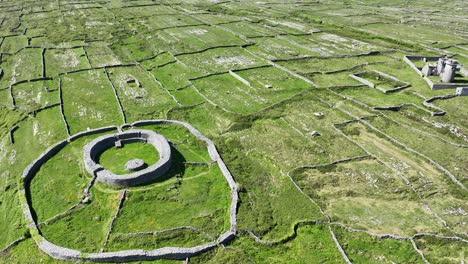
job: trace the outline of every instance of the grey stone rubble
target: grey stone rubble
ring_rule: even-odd
[[[100,136],[89,143],[83,148],[83,156],[85,168],[90,175],[97,175],[97,181],[110,185],[117,186],[132,186],[144,184],[164,175],[169,169],[171,165],[171,149],[167,140],[162,136],[150,130],[131,130],[117,134]],[[119,141],[124,144],[126,143],[137,142],[149,143],[155,147],[159,154],[159,160],[154,164],[144,169],[131,173],[123,175],[117,175],[108,170],[105,169],[97,163],[97,159],[101,153],[114,146]]]
[[[224,176],[231,190],[230,225],[229,230],[222,234],[216,241],[192,247],[166,247],[153,250],[129,250],[113,252],[95,253],[87,253],[59,246],[52,243],[42,236],[33,216],[31,212],[31,202],[26,194],[26,189],[34,176],[42,165],[55,155],[69,143],[83,136],[106,132],[115,129],[115,127],[106,127],[82,132],[74,135],[65,140],[59,142],[42,153],[39,157],[26,167],[22,174],[24,184],[24,188],[19,190],[21,204],[28,228],[34,240],[40,249],[50,256],[57,259],[79,261],[106,262],[119,262],[138,261],[162,259],[175,259],[182,260],[207,251],[214,248],[219,244],[225,244],[231,241],[235,236],[237,232],[237,224],[236,213],[239,200],[237,186],[230,172],[224,163],[212,141],[204,136],[197,130],[189,124],[183,122],[171,120],[146,120],[133,123],[134,127],[156,124],[173,124],[182,126],[186,128],[200,140],[205,141],[211,159],[216,162]]]
[[[468,94],[468,87],[458,87],[456,90],[456,94],[459,96],[467,96]]]
[[[128,171],[137,171],[144,168],[145,164],[146,165],[144,161],[140,159],[131,159],[133,160],[129,160],[125,165],[125,169]]]

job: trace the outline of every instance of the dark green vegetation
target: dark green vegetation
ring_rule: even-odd
[[[468,161],[468,97],[456,97],[423,104],[426,99],[455,93],[450,89],[434,91],[402,59],[404,55],[450,56],[468,65],[467,1],[408,1],[398,0],[294,1],[108,0],[9,1],[0,2],[0,263],[66,263],[52,259],[37,249],[27,231],[18,193],[22,171],[47,148],[75,133],[104,126],[116,126],[144,119],[173,119],[190,123],[213,141],[238,185],[240,200],[237,213],[238,236],[231,243],[190,259],[190,263],[345,263],[346,258],[355,263],[467,263]],[[31,183],[29,194],[39,228],[47,239],[60,245],[92,252],[131,249],[151,249],[167,246],[193,246],[212,241],[229,227],[229,189],[217,166],[212,164],[205,145],[184,128],[171,125],[146,126],[170,139],[175,163],[166,176],[149,185],[130,188],[122,200],[123,190],[97,183],[92,186],[90,200],[82,204],[84,192],[92,179],[83,168],[82,147],[98,135],[85,137],[69,144],[43,166]],[[156,153],[140,144],[130,144],[121,149],[111,149],[101,157],[102,163],[117,173],[130,158],[142,158],[150,165]],[[357,75],[388,91],[409,82],[410,88],[386,94],[356,81],[349,74]],[[115,220],[111,222],[121,200],[124,204]],[[154,263],[179,263],[162,260]],[[400,80],[382,76],[378,71]]]
[[[111,148],[102,153],[98,158],[98,162],[106,169],[111,171],[116,174],[126,174],[129,172],[125,169],[125,165],[129,160],[136,159],[140,159],[144,161],[146,166],[150,166],[158,161],[158,153],[156,149],[152,145],[143,143],[131,143],[129,144],[125,144],[120,148]]]

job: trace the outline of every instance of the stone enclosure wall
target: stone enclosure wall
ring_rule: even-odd
[[[95,175],[97,180],[106,184],[116,186],[132,186],[144,184],[164,175],[169,169],[171,165],[171,149],[169,144],[164,137],[149,130],[132,130],[112,135],[105,135],[97,138],[86,145],[83,150],[83,156],[86,169],[90,175]],[[153,145],[157,150],[159,154],[159,158],[158,162],[140,171],[135,172],[123,175],[117,175],[108,170],[105,169],[97,163],[97,159],[101,153],[114,146],[117,141],[130,143],[131,142],[141,142]]]
[[[81,137],[94,134],[111,131],[116,127],[108,127],[82,132],[72,136],[67,139],[62,141],[51,147],[44,152],[24,170],[22,175],[24,186],[19,191],[21,204],[28,228],[34,240],[40,249],[50,256],[57,259],[79,261],[104,262],[119,262],[138,261],[162,259],[177,259],[182,260],[207,251],[214,248],[220,244],[227,244],[235,237],[237,230],[236,214],[239,200],[237,186],[230,172],[218,152],[213,142],[204,136],[197,130],[189,124],[184,122],[169,120],[147,120],[133,123],[133,127],[155,124],[172,124],[182,126],[186,128],[200,140],[204,141],[207,145],[208,152],[212,160],[218,165],[226,180],[231,190],[230,223],[230,228],[218,238],[214,241],[205,244],[192,247],[167,247],[151,250],[142,250],[138,249],[113,252],[87,253],[53,244],[43,237],[31,212],[31,202],[26,190],[29,186],[31,180],[43,164],[55,155],[64,147],[69,143]],[[151,137],[145,140],[152,141]]]

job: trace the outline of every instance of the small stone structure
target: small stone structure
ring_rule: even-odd
[[[127,84],[134,84],[138,87],[141,88],[142,86],[140,82],[136,79],[130,78],[129,77],[126,81]]]
[[[96,180],[109,185],[118,186],[133,186],[147,183],[165,174],[169,169],[171,165],[171,149],[167,140],[161,135],[149,130],[130,130],[118,134],[101,136],[95,139],[86,145],[83,150],[83,155],[85,167],[89,174],[97,177]],[[156,163],[144,169],[136,171],[135,170],[144,166],[144,162],[138,166],[128,170],[136,172],[123,175],[117,175],[105,169],[96,162],[99,155],[111,147],[116,146],[116,142],[120,142],[123,144],[127,143],[138,142],[148,143],[154,146],[159,151],[159,161]],[[134,166],[139,164],[130,164]]]
[[[461,96],[468,96],[468,87],[458,87],[456,90],[456,95]]]
[[[138,171],[144,168],[146,165],[144,161],[140,159],[131,159],[133,160],[129,160],[125,165],[125,169],[128,171]]]

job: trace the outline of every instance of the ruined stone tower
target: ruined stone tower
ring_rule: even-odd
[[[454,81],[455,76],[458,64],[458,61],[449,59],[445,61],[445,66],[440,73],[441,81],[445,83],[450,83]]]

